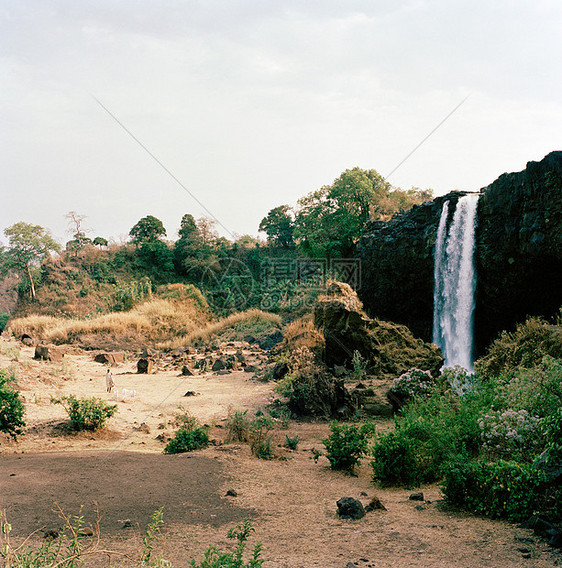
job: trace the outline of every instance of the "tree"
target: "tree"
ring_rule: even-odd
[[[108,245],[108,240],[102,237],[95,237],[93,241],[93,245],[101,247],[100,248],[100,249],[103,247],[107,247]]]
[[[267,233],[267,241],[272,245],[284,248],[294,248],[294,242],[293,238],[294,226],[293,219],[291,215],[291,208],[287,205],[281,205],[270,210],[266,217],[260,222],[259,231]]]
[[[73,251],[75,256],[77,256],[79,251],[86,245],[92,243],[91,239],[86,236],[86,229],[83,229],[82,225],[87,216],[81,215],[75,211],[71,211],[64,216],[68,220],[69,228],[67,232],[71,234],[73,238],[67,242],[65,247],[67,251]]]
[[[13,269],[19,272],[20,276],[29,280],[31,296],[34,300],[36,296],[34,281],[32,275],[32,269],[40,264],[44,259],[48,257],[51,251],[56,252],[60,252],[60,246],[48,233],[44,228],[38,225],[33,225],[23,222],[19,222],[4,230],[4,234],[9,240],[9,246],[5,253],[5,269]]]
[[[132,228],[129,233],[132,238],[132,242],[140,246],[144,242],[154,242],[166,236],[166,231],[161,221],[152,215],[148,215],[137,222]]]
[[[368,220],[382,219],[393,208],[397,211],[397,205],[392,195],[392,186],[374,169],[366,170],[356,167],[344,171],[331,185],[327,185],[305,196],[298,201],[298,209],[296,214],[294,236],[300,248],[306,255],[317,258],[352,257],[356,242],[362,234]]]

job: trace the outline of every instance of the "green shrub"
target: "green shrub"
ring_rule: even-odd
[[[209,443],[209,438],[207,429],[202,427],[191,428],[193,429],[183,428],[178,429],[173,438],[166,444],[164,451],[165,454],[174,454],[192,451],[207,447]]]
[[[369,442],[374,433],[375,429],[374,424],[368,423],[360,425],[347,424],[334,421],[330,424],[331,435],[322,441],[326,449],[326,456],[330,463],[331,469],[338,470],[353,471],[354,467],[360,463],[360,459],[367,453]]]
[[[24,417],[25,411],[23,403],[20,398],[19,392],[12,387],[15,378],[13,374],[4,369],[0,369],[0,432],[4,432],[16,440],[18,435],[22,434],[25,423]]]
[[[380,481],[382,485],[386,486],[395,485],[402,485],[410,487],[419,485],[422,479],[416,459],[415,442],[403,434],[401,430],[387,433],[378,438],[373,449],[373,459],[371,463],[373,470],[373,475],[374,481]]]
[[[249,536],[254,530],[250,522],[246,520],[245,522],[228,531],[227,538],[238,541],[238,542],[233,552],[222,552],[215,546],[211,546],[204,554],[202,561],[198,563],[193,559],[188,565],[194,568],[260,568],[265,561],[261,558],[261,553],[262,545],[258,542],[255,546],[252,554],[246,563],[243,558],[246,545]]]
[[[51,404],[61,404],[65,409],[69,415],[70,423],[72,429],[78,431],[86,430],[93,431],[104,427],[107,420],[117,412],[117,405],[111,405],[99,398],[94,397],[77,399],[73,394],[68,396],[64,396],[59,399],[51,399]]]
[[[523,521],[541,509],[544,501],[543,492],[545,478],[543,473],[531,465],[505,461],[499,461],[495,463],[487,463],[480,461],[471,461],[464,457],[460,457],[446,465],[444,474],[443,491],[449,502],[475,513],[497,518],[505,518],[511,521]]]
[[[10,314],[4,312],[0,312],[0,333],[2,333],[5,328],[10,317]]]
[[[274,419],[270,416],[263,414],[259,416],[256,416],[250,424],[249,439],[252,454],[261,459],[272,459],[274,456],[274,452],[272,446],[272,438],[270,432],[275,426]]]
[[[228,442],[240,442],[245,443],[249,441],[250,429],[250,421],[247,416],[248,410],[240,411],[239,410],[232,412],[230,409],[226,421],[226,433],[227,431],[226,440]]]
[[[288,437],[290,436],[286,435],[286,439],[285,446],[292,450],[297,450],[298,444],[300,440],[298,435],[293,437]]]

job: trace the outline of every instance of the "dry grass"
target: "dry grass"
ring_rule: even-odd
[[[243,333],[259,333],[271,328],[280,326],[281,322],[280,316],[254,308],[249,310],[232,314],[215,322],[207,324],[205,327],[194,330],[182,337],[177,337],[171,340],[166,341],[158,345],[159,348],[169,348],[173,349],[182,347],[194,343],[205,342],[228,331],[232,330]]]
[[[314,325],[313,321],[309,318],[300,318],[288,324],[283,331],[284,338],[287,345],[291,351],[302,347],[306,347],[313,351],[323,350],[325,342],[323,334]]]
[[[161,341],[172,336],[188,336],[208,321],[208,316],[197,309],[193,300],[179,301],[160,299],[153,299],[136,306],[129,312],[116,312],[85,320],[71,319],[62,319],[46,316],[30,316],[13,320],[10,323],[8,331],[17,337],[26,332],[36,339],[60,344],[65,343],[79,342],[82,336],[87,336],[90,344],[92,336],[105,336],[103,335],[135,337],[143,343]]]

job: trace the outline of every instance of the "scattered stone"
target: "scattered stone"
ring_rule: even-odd
[[[368,494],[366,492],[362,491],[360,494],[360,496],[367,496]]]
[[[94,530],[90,527],[82,527],[79,532],[82,536],[94,536]]]
[[[181,375],[184,376],[194,376],[195,374],[195,373],[188,365],[184,365],[183,367],[182,365]]]
[[[43,534],[45,540],[51,541],[55,540],[59,538],[59,533],[58,531],[54,529],[49,529],[51,530],[45,530]]]
[[[244,369],[245,372],[248,373],[254,373],[258,371],[258,366],[254,365],[247,365]]]
[[[212,365],[211,370],[215,372],[218,371],[223,370],[227,368],[227,364],[225,360],[222,358],[218,358]]]
[[[387,510],[378,497],[374,496],[370,502],[365,508],[366,513],[367,512],[371,512],[375,510]]]
[[[187,391],[184,395],[184,397],[199,396],[197,395],[201,394],[194,391]]]
[[[532,551],[526,547],[518,547],[517,550],[522,553],[529,553]]]
[[[417,511],[424,511],[425,509],[426,508],[422,505],[416,505],[415,508]]]
[[[123,521],[123,525],[122,526],[123,529],[130,528],[132,527],[132,523],[130,519],[127,519]]]
[[[422,492],[417,492],[419,493],[413,493],[409,496],[409,500],[416,501],[424,501],[424,496]]]
[[[226,496],[237,497],[238,495],[235,489],[230,489],[226,492]]]
[[[356,564],[351,562],[349,562],[346,564],[346,568],[356,568]]]
[[[142,352],[141,355],[142,358],[154,358],[157,356],[157,352],[154,349],[145,347]]]
[[[150,430],[149,426],[145,423],[144,422],[138,427],[138,431],[146,434],[150,434]]]
[[[365,516],[365,510],[361,502],[351,497],[343,497],[337,501],[337,505],[338,509],[337,513],[340,518],[344,519],[348,519],[357,520]]]
[[[141,358],[137,363],[137,373],[140,374],[148,374],[152,373],[154,365],[154,361],[152,359],[146,358]]]

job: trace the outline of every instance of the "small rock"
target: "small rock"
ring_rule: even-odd
[[[130,519],[127,519],[123,521],[123,523],[122,528],[124,529],[132,527],[132,523]]]
[[[238,495],[235,489],[230,489],[226,492],[226,496],[237,497]]]
[[[417,511],[424,511],[425,509],[426,508],[422,505],[416,505],[415,508]]]
[[[344,519],[348,519],[357,520],[365,516],[365,510],[361,502],[351,497],[343,497],[337,501],[337,505],[338,509],[337,513],[340,518]]]
[[[367,496],[368,494],[366,492],[362,491],[360,494],[360,496]]]
[[[351,562],[349,562],[346,564],[346,568],[356,568],[356,564]]]
[[[419,493],[413,493],[409,496],[409,500],[416,501],[424,501],[424,496],[422,492],[417,492]]]
[[[138,428],[138,431],[143,433],[148,434],[150,433],[150,429],[148,425],[146,423],[142,423]]]
[[[182,366],[181,375],[184,376],[194,376],[195,374],[193,370],[187,365],[183,365],[185,366]]]
[[[365,512],[370,512],[376,510],[387,510],[385,506],[383,505],[378,497],[374,496],[370,502],[365,508]]]
[[[194,391],[187,391],[184,395],[184,397],[190,397],[199,395],[200,394]]]
[[[82,527],[80,530],[80,534],[84,536],[94,536],[94,530],[90,527]]]
[[[44,533],[44,539],[50,541],[54,540],[59,538],[59,532],[56,530],[52,529],[50,530],[45,530]]]
[[[138,360],[137,365],[137,373],[140,374],[148,374],[152,373],[154,365],[154,361],[152,359],[146,358],[142,358]]]
[[[529,553],[531,552],[530,549],[529,549],[525,547],[518,547],[517,550],[522,553],[525,554],[525,553]]]

